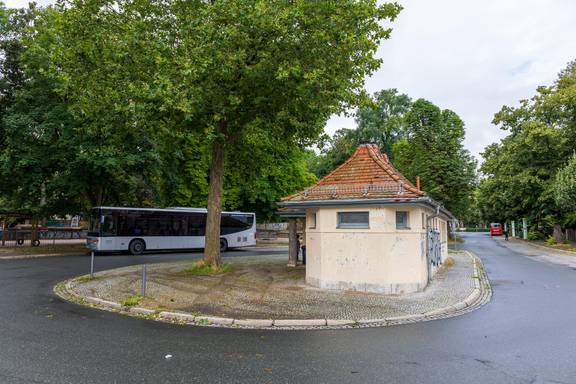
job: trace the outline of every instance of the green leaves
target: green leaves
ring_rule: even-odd
[[[575,209],[570,203],[574,176],[571,170],[572,161],[566,165],[566,161],[572,156],[576,145],[576,62],[568,65],[552,86],[538,88],[535,96],[528,100],[522,100],[517,108],[505,106],[495,115],[494,122],[504,129],[510,131],[510,135],[505,138],[499,143],[488,146],[483,154],[485,160],[481,168],[486,177],[480,185],[479,203],[486,221],[516,220],[524,216],[536,226],[550,227],[550,218],[559,221],[566,219],[571,213],[565,209]]]
[[[348,158],[359,144],[369,142],[376,143],[383,152],[387,153],[394,165],[409,179],[414,181],[417,175],[421,177],[423,189],[435,199],[444,203],[446,207],[456,215],[461,217],[468,214],[469,203],[476,183],[475,161],[463,147],[462,143],[464,136],[464,123],[454,112],[440,109],[430,102],[420,99],[413,103],[407,95],[399,94],[395,88],[377,92],[369,105],[359,108],[356,114],[357,129],[342,129],[337,131],[320,157],[310,160],[310,168],[320,176],[325,175]]]
[[[556,175],[553,186],[553,192],[556,203],[559,207],[573,212],[576,211],[576,154],[574,154],[566,166],[560,169]]]

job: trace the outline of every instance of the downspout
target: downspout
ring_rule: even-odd
[[[440,204],[435,204],[436,210],[435,214],[432,215],[426,218],[426,254],[427,264],[428,278],[428,282],[430,282],[432,277],[431,273],[431,269],[429,241],[430,220],[437,218],[440,214]],[[433,204],[433,200],[429,200],[431,201],[429,202]]]

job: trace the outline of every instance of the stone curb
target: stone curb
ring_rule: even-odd
[[[327,326],[327,319],[279,319],[274,321],[274,326],[281,327],[289,327],[306,326],[304,327],[311,326]]]
[[[473,271],[474,289],[466,299],[454,304],[424,313],[392,317],[381,319],[363,319],[357,320],[335,319],[237,319],[209,316],[196,316],[189,313],[164,311],[158,312],[151,309],[139,307],[125,307],[119,303],[88,296],[84,297],[77,294],[73,289],[74,278],[54,286],[54,291],[57,295],[69,301],[80,303],[88,303],[101,309],[135,315],[148,316],[156,320],[204,326],[216,326],[220,327],[274,330],[343,329],[389,326],[441,319],[465,314],[479,308],[488,302],[491,297],[491,289],[490,284],[483,269],[481,261],[469,251],[463,250],[473,261]]]
[[[267,320],[263,319],[262,320],[258,319],[235,319],[233,324],[238,326],[245,327],[254,327],[258,328],[265,327],[269,327],[273,326],[274,321],[271,319]]]
[[[160,312],[158,316],[163,319],[181,321],[190,322],[194,322],[195,318],[196,317],[192,315],[187,313],[184,313],[164,311]]]

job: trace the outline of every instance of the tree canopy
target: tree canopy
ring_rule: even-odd
[[[375,143],[387,154],[399,171],[412,181],[419,175],[422,181],[422,188],[432,197],[441,202],[458,217],[467,215],[476,182],[476,162],[463,146],[465,131],[463,122],[455,112],[443,110],[423,98],[413,102],[406,94],[399,94],[396,89],[389,89],[375,93],[370,105],[359,109],[356,114],[357,129],[340,129],[324,146],[319,157],[311,160],[310,167],[321,177],[345,161],[359,144],[368,142]]]
[[[59,92],[69,100],[72,112],[85,128],[111,135],[115,131],[127,132],[137,138],[153,137],[166,130],[198,134],[210,149],[206,259],[216,266],[219,262],[219,225],[223,196],[226,159],[230,160],[230,153],[250,152],[255,143],[292,152],[294,146],[305,146],[317,139],[330,115],[357,105],[363,96],[364,78],[378,68],[380,61],[374,57],[380,41],[389,37],[391,30],[381,22],[394,19],[400,10],[399,5],[388,3],[379,5],[373,0],[330,2],[241,1],[177,2],[130,0],[111,2],[107,0],[64,0],[56,6],[55,21],[42,31],[53,43],[44,48],[50,56],[52,73],[60,82]]]
[[[576,144],[576,62],[572,62],[559,75],[553,85],[538,87],[536,95],[530,99],[522,100],[518,107],[504,106],[495,116],[493,123],[510,134],[499,142],[487,147],[483,154],[485,160],[481,167],[484,177],[479,188],[479,203],[485,221],[507,221],[527,218],[533,228],[548,232],[552,224],[566,222],[574,212],[566,210],[573,183],[572,163],[567,162],[573,155]]]

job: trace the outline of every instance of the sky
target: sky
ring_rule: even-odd
[[[426,98],[443,109],[451,109],[463,119],[466,125],[465,147],[481,161],[480,154],[488,144],[498,141],[507,134],[491,124],[492,117],[503,105],[516,106],[519,100],[532,97],[538,85],[550,85],[568,62],[576,59],[576,0],[397,0],[405,8],[392,25],[393,31],[390,39],[383,42],[377,54],[384,61],[379,70],[366,80],[366,89],[371,93],[382,89],[395,88],[415,99]],[[353,117],[335,116],[327,122],[326,130],[330,135],[340,128],[352,128],[356,126]],[[3,0],[8,7],[26,6],[28,0]],[[38,4],[50,4],[52,0],[39,0]]]

